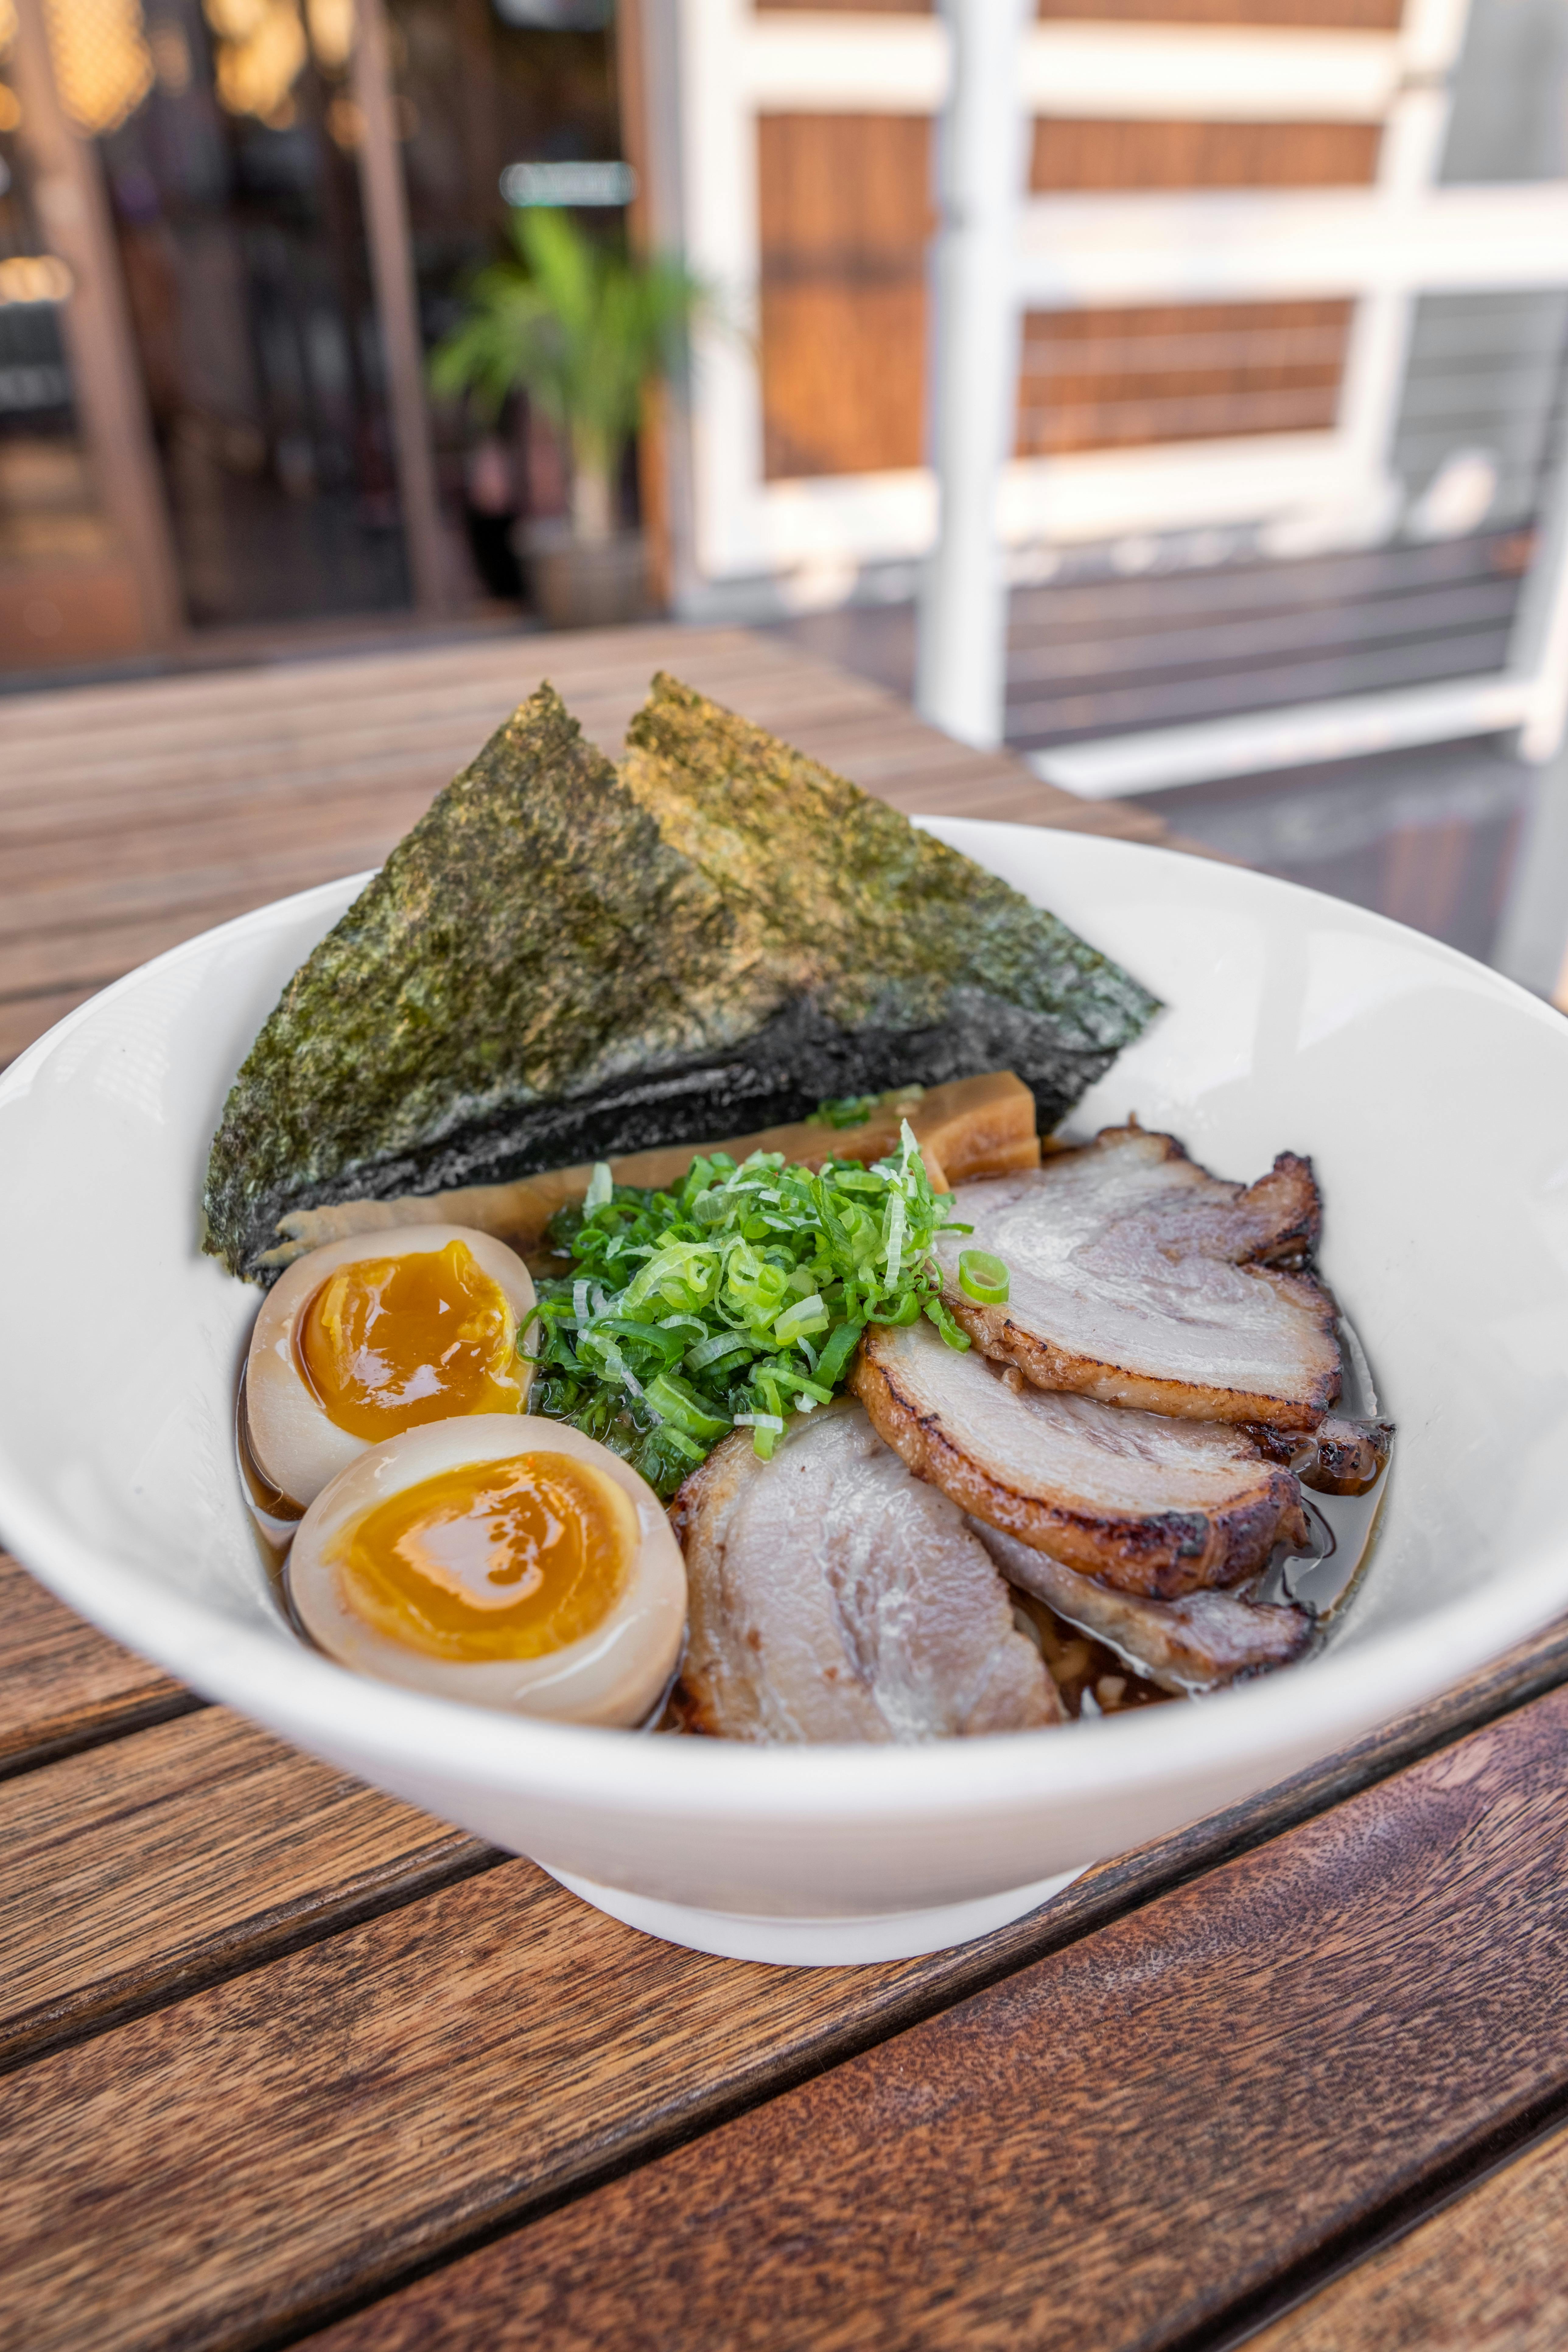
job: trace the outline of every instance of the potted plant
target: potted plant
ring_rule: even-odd
[[[570,522],[527,526],[521,551],[529,561],[537,601],[548,621],[558,626],[600,625],[635,617],[647,606],[647,551],[643,534],[620,529],[616,485],[646,390],[676,365],[687,330],[706,301],[702,287],[678,261],[631,256],[621,241],[589,236],[565,212],[531,206],[510,216],[516,254],[480,270],[471,284],[466,314],[432,355],[431,384],[443,396],[467,393],[481,415],[493,422],[510,394],[521,390],[561,432],[571,455]]]

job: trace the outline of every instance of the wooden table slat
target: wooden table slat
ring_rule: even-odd
[[[1549,2094],[1568,2104],[1568,2009],[1561,2000],[1559,1958],[1568,1916],[1561,1783],[1568,1734],[1568,1691],[1559,1691],[1154,1904],[378,2304],[317,2339],[321,2352],[432,2352],[444,2346],[587,2347],[808,2343],[818,2352],[882,2342],[928,2351],[1037,2344],[1119,2352],[1211,2341],[1226,2315],[1283,2273],[1333,2255],[1392,2200],[1489,2143]]]
[[[1568,2133],[1560,2130],[1327,2286],[1310,2300],[1250,2338],[1249,2352],[1557,2352],[1568,2339],[1568,2265],[1563,2257],[1563,2227],[1568,2210]]]
[[[510,1862],[344,1929],[323,1896],[310,1925],[321,1939],[257,1968],[247,1926],[219,1885],[205,1896],[209,1932],[174,2004],[37,2059],[0,2082],[0,2309],[34,2314],[29,2346],[259,2343],[602,2176],[997,1981],[1215,1884],[1214,1872],[1280,1839],[1408,1754],[1451,1738],[1458,1723],[1568,1675],[1568,1626],[1529,1643],[1467,1688],[1279,1790],[1089,1875],[1046,1911],[956,1953],[870,1969],[796,1971],[740,1967],[648,1941],[584,1908],[526,1863]],[[163,1748],[174,1781],[146,1776],[142,1818],[163,1846],[136,1929],[133,1966],[150,1975],[178,1954],[186,1913],[171,1898],[162,1945],[155,1880],[179,1881],[180,1742]],[[91,1851],[106,1839],[139,1843],[137,1824],[119,1828],[109,1821],[74,1841],[83,1899],[73,1930],[89,1954],[112,1946],[113,1906],[137,1862]],[[225,2158],[221,2179],[205,2166],[202,2120],[223,2084]],[[110,2307],[98,2290],[106,2270],[133,2291]],[[267,1884],[275,1907],[293,1883],[280,1867]],[[1499,1727],[1534,1720],[1534,1701]]]
[[[672,625],[556,635],[520,631],[513,638],[489,637],[458,646],[416,646],[290,661],[0,697],[0,744],[55,743],[70,757],[95,740],[109,743],[116,731],[153,713],[174,731],[240,720],[287,704],[323,708],[349,694],[371,705],[384,695],[406,694],[414,678],[434,697],[514,676],[548,676],[577,693],[609,692],[636,708],[655,668],[680,669],[680,662],[697,646],[710,662],[735,674],[765,673],[780,656],[772,641],[735,629],[696,629]],[[806,667],[837,675],[827,663],[808,662]]]
[[[935,733],[879,688],[743,632],[662,630],[530,636],[196,678],[179,677],[1,701],[0,1061],[21,1050],[74,1003],[151,956],[279,896],[376,864],[540,675],[553,675],[592,737],[616,752],[654,668],[666,664],[911,814],[939,810],[1157,842],[1169,838],[1159,820],[1140,810],[1074,800],[1006,753],[972,751]]]
[[[491,1864],[491,1848],[289,1748],[223,1708],[210,1708],[0,1785],[0,2068],[168,1998],[215,1975],[254,1966],[309,1935],[319,1935]]]
[[[0,1622],[5,1631],[0,1672],[0,1780],[60,1756],[191,1711],[202,1703],[161,1670],[95,1633],[43,1588],[13,1559],[0,1551]]]
[[[247,1969],[285,1942],[327,1936],[373,1905],[405,1900],[485,1864],[491,1851],[287,1748],[216,1707],[122,1741],[111,1754],[86,1753],[0,1789],[0,2065],[190,1987]],[[1568,1623],[1549,1628],[1425,1706],[1272,1790],[1095,1874],[1045,1913],[932,1965],[926,1981],[932,2000],[1003,1972],[1064,1934],[1075,1933],[1302,1819],[1568,1678]],[[68,1642],[71,1655],[112,1668],[138,1664],[83,1626],[9,1562],[14,1623],[30,1608]],[[89,1717],[89,1737],[102,1741],[124,1727],[117,1713]],[[161,1704],[180,1711],[201,1704],[160,1676]],[[50,1906],[36,1903],[44,1850],[52,1852]],[[35,1763],[47,1748],[36,1730],[20,1754]],[[336,1849],[343,1865],[337,1880],[327,1864]]]

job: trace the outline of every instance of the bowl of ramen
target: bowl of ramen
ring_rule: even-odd
[[[1568,1451],[1568,1023],[1488,970],[1378,917],[1242,869],[1092,836],[898,815],[671,680],[658,679],[620,763],[604,761],[541,688],[374,876],[324,886],[187,942],[72,1013],[0,1078],[0,1530],[33,1571],[103,1630],[309,1751],[521,1854],[631,1925],[704,1949],[778,1962],[873,1959],[942,1948],[1021,1916],[1088,1864],[1263,1788],[1428,1697],[1568,1605],[1558,1467]]]

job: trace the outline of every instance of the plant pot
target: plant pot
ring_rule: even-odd
[[[646,534],[626,531],[600,542],[578,540],[565,522],[547,521],[521,526],[515,542],[525,566],[533,604],[549,626],[562,629],[612,625],[643,618],[650,610]]]

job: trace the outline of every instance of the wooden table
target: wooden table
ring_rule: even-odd
[[[1090,1874],[1041,1913],[955,1954],[855,1970],[772,1971],[658,1946],[580,1906],[534,1869],[300,1757],[108,1644],[0,1561],[0,2345],[9,2347],[1183,2347],[1254,2340],[1274,2352],[1562,2345],[1568,2335],[1568,2011],[1560,1990],[1567,1907],[1568,1629],[1553,1629],[1423,1711],[1279,1790]],[[595,733],[612,742],[657,659],[788,731],[901,804],[1157,835],[1134,813],[1064,803],[1005,759],[958,751],[867,688],[737,635],[656,633],[476,646],[0,703],[0,1015],[12,1050],[97,984],[182,936],[279,892],[373,862],[544,664]]]

